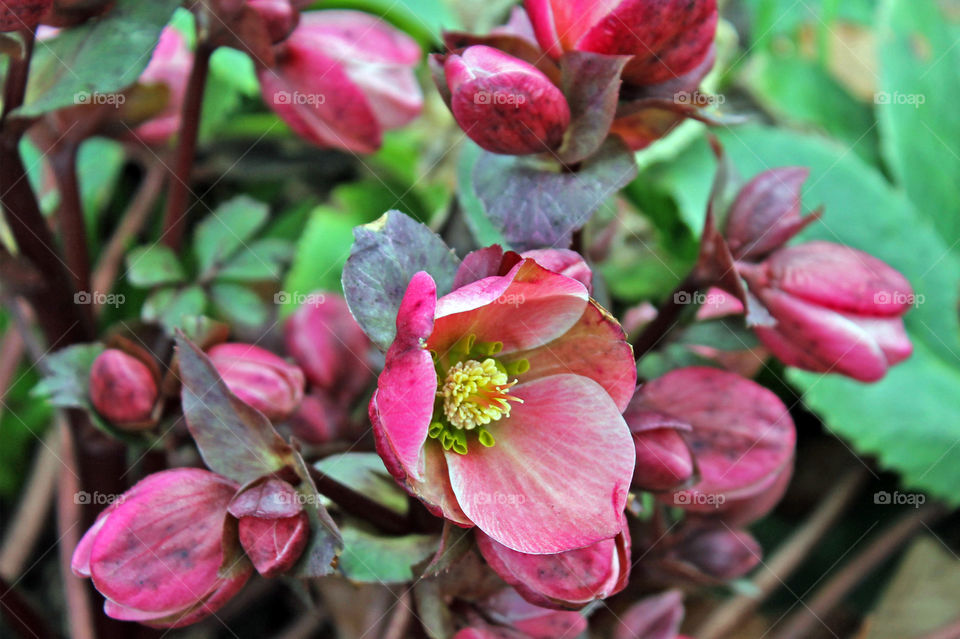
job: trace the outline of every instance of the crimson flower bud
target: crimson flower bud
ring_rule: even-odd
[[[208,356],[230,390],[240,399],[272,420],[281,420],[290,415],[299,405],[303,397],[305,379],[302,371],[271,352],[253,345],[238,343],[219,344],[209,350]]]
[[[633,481],[633,485],[641,490],[658,491],[672,490],[687,484],[694,476],[696,469],[695,462],[689,446],[675,427],[665,427],[638,431],[634,429],[633,434],[637,457]],[[632,425],[631,419],[625,414],[628,425]]]
[[[443,66],[446,82],[451,98],[451,110],[459,125],[470,138],[484,149],[498,154],[520,155],[551,151],[560,146],[571,118],[570,108],[563,94],[546,75],[531,64],[490,47],[478,45],[468,48],[459,55],[454,54],[446,57]]]
[[[718,18],[716,0],[611,0],[606,2],[559,0],[526,0],[525,4],[540,44],[551,56],[558,58],[563,52],[575,50],[611,55],[633,55],[623,74],[624,81],[640,85],[656,84],[672,80],[698,67],[711,54]]]
[[[229,513],[238,519],[238,535],[242,547],[259,573],[266,577],[278,575],[292,568],[302,553],[309,539],[309,519],[300,502],[296,490],[286,482],[273,477],[254,484],[235,496],[228,507]]]
[[[89,379],[90,398],[97,411],[106,419],[117,426],[135,429],[152,426],[151,413],[158,397],[158,388],[154,375],[144,363],[119,349],[107,349],[96,358],[91,368]]]
[[[289,419],[289,424],[291,432],[297,439],[312,445],[322,445],[345,437],[348,433],[350,422],[347,408],[341,402],[333,400],[321,393],[305,395],[299,407]]]
[[[344,299],[337,294],[325,293],[313,296],[320,301],[304,305],[286,321],[284,332],[287,350],[304,372],[312,387],[324,391],[329,397],[351,402],[366,387],[373,377],[367,358],[371,350],[371,343],[350,312]]]
[[[259,75],[265,102],[300,136],[313,144],[365,153],[373,152],[381,146],[384,131],[405,125],[421,112],[423,96],[413,71],[422,53],[414,40],[382,20],[363,12],[344,10],[326,10],[304,13],[295,29],[281,45],[275,67],[260,70]]]
[[[751,290],[775,320],[775,325],[754,327],[758,337],[771,352],[788,365],[816,372],[836,372],[860,381],[869,382],[881,379],[889,368],[910,356],[912,348],[901,318],[914,302],[914,294],[908,281],[898,272],[880,260],[853,248],[827,242],[817,241],[781,249],[759,265],[741,264],[740,269]]]
[[[286,39],[292,32],[299,22],[299,13],[291,4],[290,0],[248,0],[247,4],[257,12],[263,20],[269,35],[273,43],[278,43]]]
[[[0,32],[6,32],[32,29],[36,27],[43,16],[51,7],[53,0],[3,0],[0,4]]]
[[[745,530],[722,527],[698,529],[685,536],[674,551],[678,559],[688,563],[709,577],[723,581],[727,581],[744,576],[758,564],[762,556],[762,551],[758,542]]]

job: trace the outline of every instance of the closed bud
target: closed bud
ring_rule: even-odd
[[[350,421],[346,408],[341,402],[335,401],[323,394],[318,393],[305,396],[299,407],[289,419],[291,434],[299,440],[314,445],[322,445],[343,438],[349,434]]]
[[[153,373],[143,362],[118,349],[107,349],[96,358],[91,368],[89,380],[90,398],[98,413],[114,425],[126,429],[148,428],[152,425],[151,414],[158,397],[158,387]]]
[[[299,13],[291,4],[290,0],[248,0],[247,4],[259,14],[273,43],[278,43],[286,39],[292,32],[299,22]]]
[[[909,282],[898,272],[880,260],[853,248],[826,242],[818,241],[780,249],[759,265],[741,264],[740,269],[751,290],[775,321],[775,325],[754,327],[758,337],[771,352],[786,364],[815,372],[836,372],[860,381],[869,382],[881,379],[890,367],[908,358],[913,350],[901,318],[916,300]]]
[[[3,0],[0,4],[0,32],[7,32],[25,30],[30,30],[36,27],[45,13],[49,10],[52,4],[52,0]]]
[[[642,490],[663,491],[675,489],[686,484],[693,478],[696,468],[690,448],[676,429],[668,428],[662,428],[633,433],[637,457],[632,486]]]
[[[446,57],[443,68],[451,99],[450,107],[457,122],[467,135],[481,147],[494,153],[513,155],[531,154],[555,150],[560,146],[571,118],[570,108],[563,94],[546,75],[529,63],[487,46],[477,45],[468,48],[460,54],[452,54]]]
[[[727,216],[725,235],[732,254],[737,259],[754,259],[761,258],[782,246],[818,216],[801,216],[801,189],[809,174],[809,170],[802,167],[788,167],[769,170],[760,174],[748,183],[738,194]]]
[[[287,350],[304,372],[313,389],[322,391],[328,396],[348,403],[354,400],[372,380],[373,374],[367,359],[371,349],[371,343],[350,312],[344,299],[335,293],[316,294],[317,301],[303,305],[285,324],[284,332]]]
[[[148,144],[160,145],[165,143],[179,131],[181,127],[183,102],[185,98],[189,76],[193,64],[194,56],[182,35],[174,27],[166,27],[162,32],[157,46],[148,65],[138,80],[138,86],[152,88],[161,87],[166,101],[157,105],[157,109],[150,115],[148,119],[133,130],[134,134],[142,141]],[[135,99],[130,101],[130,107],[125,102],[121,113],[126,117],[130,117],[137,109],[145,107]]]
[[[208,351],[209,358],[228,387],[237,397],[272,420],[284,419],[296,410],[302,400],[305,382],[303,372],[275,354],[253,345],[237,343],[219,344]]]
[[[265,577],[271,577],[287,571],[297,562],[309,540],[309,519],[299,499],[299,495],[291,485],[279,479],[269,478],[255,483],[235,496],[228,507],[229,513],[238,519],[238,535],[242,547],[258,572]]]
[[[716,0],[613,0],[602,2],[591,0],[526,0],[525,4],[540,45],[552,56],[557,58],[567,51],[584,51],[610,55],[633,55],[623,74],[624,81],[637,85],[651,85],[673,80],[695,69],[711,54],[718,18]]]
[[[721,526],[716,528],[707,528],[696,530],[685,536],[674,550],[676,558],[689,564],[710,578],[727,581],[744,576],[758,564],[762,557],[762,551],[759,544],[748,531]]]

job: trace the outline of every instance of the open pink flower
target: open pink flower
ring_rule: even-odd
[[[227,507],[237,488],[236,484],[207,470],[180,468],[150,475],[126,492],[104,511],[83,537],[74,552],[70,568],[79,576],[91,578],[95,587],[106,597],[104,612],[111,617],[161,627],[179,627],[193,623],[214,612],[242,588],[253,570],[247,561],[224,567],[222,543]],[[228,575],[221,576],[221,566]]]
[[[621,413],[629,402],[637,379],[631,350],[619,325],[590,299],[582,283],[544,269],[533,260],[508,253],[499,273],[472,282],[458,273],[459,288],[437,300],[435,281],[424,271],[413,276],[398,313],[396,338],[387,353],[386,364],[370,406],[379,451],[395,478],[436,513],[462,526],[475,526],[507,548],[529,554],[560,553],[617,536],[635,461],[632,440]]]
[[[265,102],[300,136],[316,145],[366,153],[377,150],[381,145],[383,132],[406,124],[421,112],[423,98],[413,70],[420,60],[420,49],[414,40],[382,20],[361,12],[345,10],[327,10],[302,14],[299,24],[282,44],[278,52],[276,66],[259,72]]]

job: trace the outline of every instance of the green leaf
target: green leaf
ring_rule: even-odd
[[[398,537],[386,537],[370,533],[352,525],[345,525],[342,529],[344,548],[339,565],[346,578],[355,583],[399,584],[412,581],[415,577],[412,567],[435,554],[439,541],[437,535],[425,535],[417,534]]]
[[[58,109],[80,103],[92,94],[105,94],[117,92],[134,83],[148,64],[162,29],[170,19],[180,0],[119,0],[105,16],[63,31],[37,45],[32,65],[25,103],[16,113],[25,117],[33,117]]]
[[[46,372],[41,382],[34,387],[32,394],[38,397],[44,397],[50,405],[68,408],[84,408],[92,411],[92,405],[89,399],[89,376],[94,360],[106,349],[102,343],[81,344],[70,346],[45,356],[43,360]]]
[[[911,359],[892,368],[881,382],[867,385],[836,375],[817,375],[789,369],[787,378],[803,392],[804,401],[822,417],[831,430],[850,440],[861,454],[875,454],[884,467],[900,472],[907,486],[924,490],[953,504],[960,504],[956,486],[960,484],[960,422],[960,328],[957,311],[960,259],[936,230],[931,219],[917,210],[903,194],[891,188],[881,175],[839,146],[830,145],[821,139],[760,127],[744,127],[720,135],[735,166],[746,176],[783,164],[786,157],[792,163],[812,168],[804,199],[809,209],[818,204],[826,205],[823,220],[809,227],[803,236],[851,245],[877,257],[902,272],[913,285],[919,304],[905,316],[905,323],[915,349]]]
[[[129,252],[126,259],[128,281],[135,286],[142,288],[147,288],[164,284],[173,284],[183,282],[185,278],[183,269],[175,253],[169,248],[163,245],[157,244],[150,246],[137,248]]]
[[[159,323],[171,334],[182,325],[185,319],[203,314],[207,305],[207,298],[202,288],[198,286],[191,286],[183,289],[171,288],[164,288],[156,291],[147,298],[141,310],[141,316],[144,321]]]
[[[194,250],[202,278],[213,275],[213,271],[226,263],[266,222],[269,214],[269,209],[267,205],[246,196],[239,196],[221,205],[198,225],[194,238]]]
[[[53,422],[52,408],[45,402],[37,401],[31,391],[39,382],[36,367],[32,364],[23,363],[18,369],[11,385],[3,396],[3,409],[0,413],[0,497],[11,500],[5,503],[14,503],[19,496],[18,492],[29,474],[31,457],[30,450],[39,450],[41,440]]]
[[[458,194],[459,202],[464,213],[466,222],[476,242],[481,246],[487,246],[496,244],[506,247],[507,243],[501,232],[496,228],[487,216],[483,203],[471,188],[460,188]],[[463,143],[457,167],[457,174],[458,184],[467,185],[471,183],[474,166],[484,150],[471,141],[467,140]]]
[[[327,0],[321,3],[315,3],[315,8],[329,9],[342,8],[359,10],[382,17],[408,33],[420,42],[421,46],[428,46],[441,43],[440,34],[443,30],[454,30],[462,27],[451,10],[448,2],[441,0]]]
[[[410,281],[418,271],[427,271],[436,282],[438,295],[443,295],[451,290],[459,261],[442,239],[427,227],[396,211],[390,211],[377,221],[354,229],[355,241],[343,272],[343,289],[351,312],[372,341],[385,351],[395,337],[397,312]]]
[[[327,457],[315,463],[314,467],[325,475],[391,509],[403,514],[409,509],[407,495],[391,477],[378,453],[345,453]]]
[[[294,452],[280,436],[266,417],[231,393],[206,355],[181,335],[176,338],[181,378],[183,385],[181,396],[185,421],[207,466],[212,470],[241,484],[245,484],[267,474],[275,472],[292,463]]]
[[[232,324],[250,327],[259,327],[266,323],[269,317],[269,310],[261,298],[249,288],[238,284],[228,283],[214,283],[210,290],[213,303],[222,316]]]
[[[293,245],[286,240],[274,239],[263,239],[254,242],[244,248],[216,273],[216,281],[236,281],[247,282],[280,280],[283,275],[283,266],[293,257]]]
[[[960,166],[957,143],[960,138],[960,47],[955,46],[960,33],[955,15],[951,18],[947,6],[934,2],[915,2],[908,0],[886,0],[882,6],[878,47],[881,65],[879,90],[876,97],[884,157],[899,184],[904,188],[919,212],[932,222],[955,252],[960,253],[960,245],[954,241],[960,236],[960,191],[957,186]]]

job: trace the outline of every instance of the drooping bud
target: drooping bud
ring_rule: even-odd
[[[0,5],[0,32],[7,32],[33,29],[38,25],[42,17],[51,7],[53,0],[4,0]]]
[[[679,590],[672,590],[646,598],[631,606],[621,617],[613,634],[614,639],[633,639],[641,637],[645,639],[678,639],[678,633],[684,616],[683,595]]]
[[[696,466],[692,452],[680,432],[692,430],[689,424],[658,412],[645,409],[638,394],[624,413],[624,417],[632,433],[636,450],[637,458],[632,485],[641,490],[660,491],[672,490],[687,484],[694,477]]]
[[[97,357],[91,368],[89,379],[90,397],[92,404],[105,419],[121,428],[129,429],[148,428],[152,425],[151,414],[158,397],[158,388],[154,374],[143,362],[118,349],[107,349]]]
[[[853,248],[826,242],[816,241],[785,248],[774,253],[760,265],[741,265],[741,273],[753,292],[777,323],[773,326],[758,326],[754,328],[761,341],[782,361],[788,365],[816,372],[836,372],[864,382],[880,380],[890,367],[908,358],[913,349],[901,319],[916,299],[909,282],[898,272],[880,260]]]
[[[809,174],[809,169],[802,167],[788,167],[768,170],[755,177],[740,191],[728,214],[725,233],[731,252],[736,259],[759,259],[782,246],[815,219],[816,215],[802,217],[801,212],[801,189]]]
[[[718,16],[715,0],[612,0],[605,2],[590,0],[526,0],[525,4],[540,45],[556,59],[566,51],[586,51],[610,55],[633,55],[623,74],[624,81],[638,85],[651,85],[673,80],[696,68],[710,54],[716,31]]]
[[[312,387],[346,403],[353,402],[372,380],[373,374],[368,359],[372,347],[369,340],[350,312],[345,301],[341,296],[331,293],[324,293],[310,296],[317,301],[304,305],[287,320],[284,329],[287,350],[304,372]]]
[[[238,534],[241,545],[258,572],[265,577],[271,577],[287,571],[297,562],[309,539],[309,519],[303,508],[296,490],[287,482],[274,478],[269,478],[252,485],[235,496],[228,507],[229,513],[238,519]]]
[[[273,43],[279,43],[286,39],[293,31],[299,21],[299,13],[291,4],[290,0],[247,0],[247,4],[257,12],[261,17]]]
[[[305,381],[302,371],[271,352],[253,345],[238,343],[219,344],[208,351],[211,361],[231,391],[240,399],[272,420],[280,420],[290,415],[299,405],[303,397]]]
[[[725,526],[718,526],[695,530],[685,536],[674,550],[677,559],[686,562],[707,576],[722,581],[727,581],[744,576],[758,564],[762,557],[762,550],[759,544],[748,531],[740,529],[732,529]]]
[[[459,125],[470,138],[484,149],[496,153],[512,155],[523,155],[550,151],[559,147],[571,118],[570,108],[563,94],[545,74],[529,63],[487,46],[477,45],[468,48],[461,53],[448,55],[443,63],[446,85],[451,97],[450,108]]]

